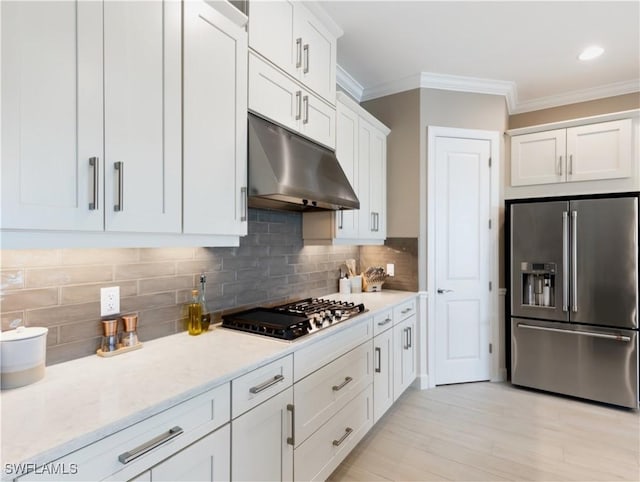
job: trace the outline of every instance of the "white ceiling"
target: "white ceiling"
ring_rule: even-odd
[[[513,113],[631,92],[640,90],[640,1],[346,1],[322,1],[318,2],[345,33],[338,41],[338,65],[346,72],[339,72],[339,82],[362,100],[421,86],[504,94]],[[606,52],[599,58],[590,62],[578,61],[577,56],[586,47],[593,44],[603,46]]]

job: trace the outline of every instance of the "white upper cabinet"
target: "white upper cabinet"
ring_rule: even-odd
[[[307,244],[383,244],[386,237],[386,138],[390,130],[352,100],[342,93],[338,93],[337,99],[336,140],[336,156],[360,203],[360,209],[331,212],[321,212],[303,213],[303,238]]]
[[[181,232],[181,2],[172,0],[140,2],[104,2],[104,34],[105,176],[106,230],[134,232]]]
[[[48,229],[98,231],[103,229],[103,132],[102,87],[103,77],[102,54],[102,5],[96,2],[1,2],[2,55],[2,227],[17,229]]]
[[[337,38],[342,32],[330,28],[309,10],[303,3],[286,0],[264,2],[260,1],[252,1],[249,5],[249,46],[282,70],[305,85],[309,89],[332,104],[335,103],[336,55]]]
[[[245,235],[247,231],[247,162],[246,158],[247,132],[247,34],[242,24],[234,23],[203,0],[184,2],[184,93],[183,97],[184,147],[183,171],[184,179],[183,203],[184,207],[184,232],[192,234],[228,234]]]
[[[580,181],[595,181],[609,179],[626,178],[632,176],[632,118],[613,121],[518,135],[511,137],[511,186],[521,186]]]

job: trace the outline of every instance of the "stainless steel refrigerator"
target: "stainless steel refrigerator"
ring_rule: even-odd
[[[638,194],[601,198],[601,197],[515,202],[510,203],[511,300],[510,305],[511,351],[511,381],[515,384],[633,408],[638,408]]]

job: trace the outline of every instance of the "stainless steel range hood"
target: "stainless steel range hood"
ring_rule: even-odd
[[[360,204],[333,151],[319,145],[253,114],[248,114],[249,207],[302,211],[336,210],[343,209],[358,209]]]

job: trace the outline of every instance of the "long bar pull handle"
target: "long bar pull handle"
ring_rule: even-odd
[[[92,202],[89,203],[89,210],[95,210],[99,209],[99,157],[91,157],[89,160],[89,164],[93,169],[93,181],[92,185],[93,187],[93,197]]]
[[[569,295],[569,245],[568,216],[568,212],[564,210],[562,217],[563,254],[562,289],[562,308],[564,312],[568,312],[569,308],[569,303],[568,299]]]
[[[284,380],[284,376],[280,374],[275,376],[271,379],[263,383],[256,386],[250,388],[249,391],[251,394],[255,394],[259,393],[276,384]]]
[[[340,446],[353,431],[353,429],[349,427],[347,427],[343,436],[338,440],[333,440],[333,442],[332,442],[334,446]]]
[[[302,116],[302,108],[301,95],[301,91],[296,91],[296,115],[295,120],[300,120]]]
[[[391,318],[387,317],[386,319],[382,321],[377,323],[378,326],[384,326],[391,322],[392,320]]]
[[[144,443],[130,451],[125,452],[119,455],[118,459],[121,463],[126,464],[145,454],[163,444],[175,438],[183,433],[183,429],[179,426],[175,426],[168,431]]]
[[[305,44],[303,48],[304,54],[304,64],[303,73],[305,74],[309,73],[309,59],[310,53],[309,44]]]
[[[563,157],[561,156],[559,156],[558,169],[559,173],[558,171],[559,176],[562,176],[563,174],[563,167],[562,163]]]
[[[246,222],[248,218],[248,192],[247,187],[241,187],[241,210],[242,214],[240,220],[242,222]]]
[[[409,337],[408,344],[408,348],[412,348],[412,327],[408,327],[408,333]]]
[[[352,381],[353,381],[353,378],[348,376],[344,378],[344,380],[340,385],[336,385],[332,386],[332,390],[335,391],[339,391]]]
[[[403,349],[408,350],[410,346],[409,343],[409,328],[407,327],[406,326],[403,330],[405,340]]]
[[[375,230],[375,212],[371,212],[370,227],[371,232],[374,232]]]
[[[303,98],[304,109],[304,113],[303,124],[308,124],[309,120],[309,96],[305,95]]]
[[[573,156],[572,153],[569,157],[569,161],[568,174],[571,175],[573,174]]]
[[[118,172],[117,177],[118,181],[117,198],[117,204],[114,205],[114,211],[119,212],[124,210],[123,196],[124,186],[124,163],[120,161],[114,162],[114,169]]]
[[[375,347],[376,358],[377,362],[376,366],[374,369],[376,373],[381,373],[381,348],[379,347]]]
[[[287,437],[287,444],[294,446],[295,444],[295,406],[292,404],[287,404],[286,408],[291,414],[291,437]]]
[[[302,64],[302,38],[297,38],[296,41],[296,68],[300,68]]]
[[[576,313],[578,310],[578,291],[577,284],[578,280],[577,271],[577,221],[577,211],[571,211],[571,277],[572,289],[571,298],[572,312]]]
[[[517,327],[521,328],[540,331],[544,331],[562,333],[572,334],[581,336],[585,336],[595,338],[608,339],[618,341],[628,342],[632,339],[628,336],[584,331],[570,330],[530,325],[519,323]]]

